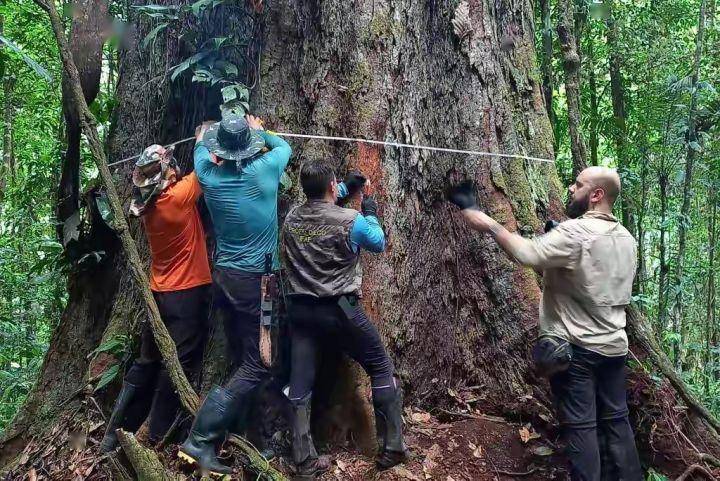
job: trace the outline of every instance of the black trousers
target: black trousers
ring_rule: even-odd
[[[229,349],[236,367],[225,387],[233,397],[249,395],[269,376],[269,371],[262,362],[259,349],[260,328],[261,274],[216,267],[213,274],[213,302],[215,307],[223,311],[225,332]]]
[[[304,297],[293,297],[290,303],[288,315],[291,327],[291,367],[289,396],[291,400],[299,400],[311,393],[316,377],[318,351],[321,346],[327,345],[344,352],[360,364],[370,377],[374,396],[378,390],[391,388],[395,391],[394,374],[394,366],[373,323],[368,319],[357,298],[351,298],[351,313],[345,313],[338,303],[338,298],[320,298]]]
[[[550,379],[566,446],[566,453],[569,459],[572,481],[598,481],[602,480],[625,481],[643,481],[643,475],[634,439],[634,435],[628,419],[625,364],[627,356],[607,357],[577,346],[573,346],[573,358],[568,370],[557,374]],[[598,439],[602,440],[604,460],[601,466],[601,445]]]
[[[186,375],[190,381],[198,377],[207,336],[208,326],[209,284],[184,290],[153,293],[163,321],[176,345],[179,361]],[[149,435],[151,440],[160,441],[172,424],[180,408],[180,402],[171,380],[163,365],[161,355],[155,342],[149,322],[144,325],[141,337],[140,354],[126,374],[125,381],[139,387],[140,395],[133,401],[146,405],[137,407],[142,411],[149,412]]]

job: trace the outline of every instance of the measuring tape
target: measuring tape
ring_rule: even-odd
[[[314,140],[337,141],[360,143],[390,147],[423,150],[447,153],[456,153],[469,155],[486,156],[491,156],[503,158],[523,159],[540,162],[551,163],[555,160],[517,154],[505,154],[501,153],[459,149],[429,146],[358,138],[290,133],[288,132],[277,132],[268,130],[267,133],[282,137],[293,138],[301,138]],[[108,168],[139,158],[140,154],[108,164]],[[192,136],[167,145],[166,148],[188,142],[196,138]]]

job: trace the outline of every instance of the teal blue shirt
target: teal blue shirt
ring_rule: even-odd
[[[196,144],[194,152],[194,166],[213,222],[216,239],[215,265],[247,272],[262,273],[265,269],[265,254],[272,253],[274,269],[280,266],[277,253],[278,237],[277,200],[279,180],[289,161],[292,151],[288,143],[277,136],[260,131],[269,151],[238,170],[236,161],[226,161],[220,166],[213,163],[210,152],[201,141]]]

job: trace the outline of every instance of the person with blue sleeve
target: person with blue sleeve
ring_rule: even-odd
[[[385,237],[377,215],[377,202],[371,197],[364,197],[361,206],[362,214],[354,210],[341,207],[336,204],[339,194],[348,197],[360,194],[365,180],[353,173],[345,184],[337,184],[332,166],[325,161],[308,161],[301,167],[300,180],[307,202],[291,210],[284,223],[281,239],[284,266],[290,290],[288,316],[291,329],[291,368],[289,394],[292,410],[292,453],[296,471],[293,480],[312,480],[329,468],[329,460],[318,457],[310,433],[310,405],[316,373],[317,351],[324,343],[339,347],[359,363],[371,378],[373,401],[381,450],[376,459],[377,468],[386,469],[406,461],[407,453],[402,432],[402,411],[400,387],[394,372],[394,366],[374,325],[365,313],[360,302],[362,278],[360,249],[378,253],[385,249]]]
[[[277,250],[278,233],[277,202],[279,181],[293,151],[282,138],[264,131],[260,119],[250,115],[245,118],[230,114],[217,123],[205,123],[197,128],[194,155],[194,166],[215,229],[216,243],[213,278],[213,306],[225,312],[225,329],[229,345],[238,366],[224,387],[214,386],[199,410],[188,437],[180,449],[179,457],[217,475],[230,474],[232,470],[218,461],[215,449],[234,422],[237,414],[269,373],[260,354],[261,279],[268,268],[276,270],[279,265]]]

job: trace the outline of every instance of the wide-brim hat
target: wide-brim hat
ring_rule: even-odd
[[[222,159],[239,161],[247,159],[256,155],[265,145],[263,138],[255,131],[250,128],[246,120],[240,116],[231,114],[209,127],[205,133],[203,139],[205,146],[213,153]]]

